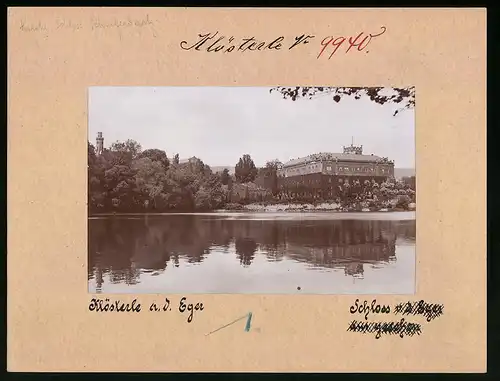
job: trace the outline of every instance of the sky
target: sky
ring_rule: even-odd
[[[103,133],[105,148],[115,141],[136,140],[144,149],[155,148],[163,150],[172,158],[177,152],[181,159],[196,156],[211,166],[234,166],[243,154],[250,154],[257,166],[264,166],[268,160],[278,159],[282,162],[320,152],[343,152],[343,145],[350,145],[353,139],[355,145],[363,145],[363,153],[387,157],[395,162],[396,168],[415,168],[415,118],[413,109],[393,115],[398,106],[391,104],[380,105],[363,96],[359,101],[351,97],[343,97],[339,103],[334,102],[331,95],[310,99],[286,100],[277,92],[269,93],[270,87],[90,87],[89,92],[89,141],[94,144],[98,131]]]

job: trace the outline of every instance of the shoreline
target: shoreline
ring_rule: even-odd
[[[188,214],[221,213],[237,212],[252,213],[307,213],[326,212],[338,214],[363,213],[369,214],[374,213],[394,213],[415,212],[416,208],[412,205],[409,209],[391,207],[387,208],[346,208],[334,203],[323,203],[318,205],[306,204],[274,204],[264,205],[260,204],[234,205],[219,209],[209,210],[198,210],[186,211],[176,210],[160,212],[149,211],[125,212],[114,212],[88,213],[88,217],[110,216],[117,215],[140,215],[144,214],[153,215]]]
[[[416,210],[416,203],[410,203],[408,208],[398,208],[391,204],[378,207],[370,207],[352,206],[348,207],[342,206],[336,203],[329,203],[325,202],[316,205],[307,203],[303,204],[296,203],[284,204],[270,204],[266,205],[257,203],[245,205],[229,205],[220,210],[226,211],[264,212],[324,212],[347,213],[374,213],[381,212],[385,213],[402,212],[412,212]]]

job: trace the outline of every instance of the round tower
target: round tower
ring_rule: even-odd
[[[104,139],[101,131],[97,133],[96,144],[96,153],[97,155],[101,155],[103,151]]]

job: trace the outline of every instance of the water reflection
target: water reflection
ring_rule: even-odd
[[[342,269],[347,276],[362,278],[366,265],[374,267],[396,260],[396,241],[415,245],[415,221],[341,220],[266,220],[238,219],[208,215],[173,215],[164,216],[113,217],[89,220],[89,253],[88,280],[95,279],[96,291],[100,291],[106,278],[113,284],[135,285],[140,282],[141,273],[156,277],[171,267],[202,265],[212,253],[224,253],[228,261],[237,259],[243,268],[251,267],[257,257],[265,257],[269,263],[286,261],[301,264],[311,270]]]

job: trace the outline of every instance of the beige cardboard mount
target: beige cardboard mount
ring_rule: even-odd
[[[243,9],[127,8],[9,8],[8,13],[8,370],[13,371],[208,371],[359,372],[382,371],[483,372],[486,366],[486,117],[486,9]],[[328,86],[416,86],[417,250],[417,292],[411,299],[444,304],[444,315],[426,325],[419,337],[384,336],[380,339],[347,331],[354,296],[294,296],[186,295],[190,301],[204,303],[205,309],[189,325],[181,314],[157,315],[148,313],[100,314],[87,309],[92,295],[87,293],[87,89],[91,86],[270,86],[282,84]],[[281,35],[289,39],[305,34],[317,36],[309,45],[277,52],[212,53],[180,49],[181,40],[194,41],[199,33],[217,32],[242,38],[252,36],[269,42]],[[335,35],[356,36],[360,31],[377,33],[382,25],[388,28],[383,36],[372,42],[368,54],[356,52],[317,59],[323,37]],[[206,333],[252,311],[252,330],[245,332],[243,321],[208,337]],[[392,305],[407,300],[408,296],[372,296],[365,297]],[[139,298],[144,307],[161,295],[121,295],[120,300]]]

